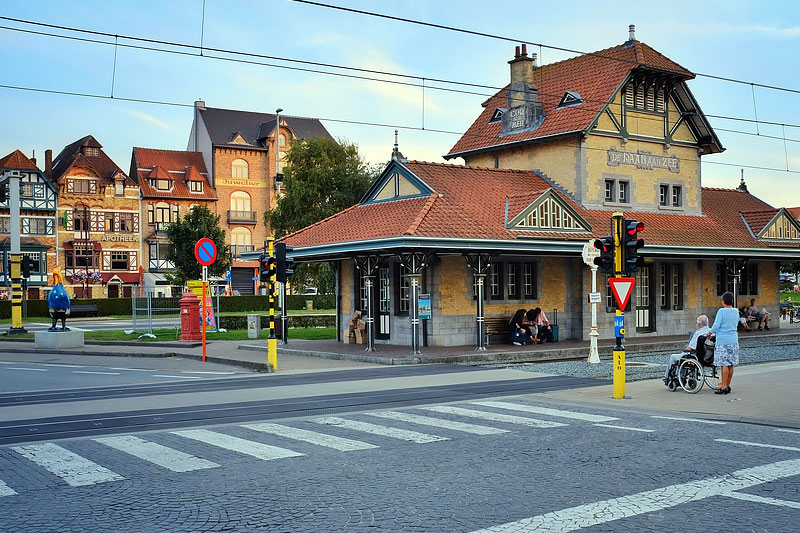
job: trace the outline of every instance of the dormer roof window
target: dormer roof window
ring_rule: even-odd
[[[490,118],[489,123],[494,123],[501,122],[503,114],[507,111],[503,108],[496,108],[494,112]]]
[[[561,108],[574,106],[582,104],[583,100],[580,94],[576,92],[570,91],[566,91],[563,96],[557,107],[557,108]]]

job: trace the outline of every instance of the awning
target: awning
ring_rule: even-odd
[[[108,273],[103,272],[101,275],[103,279],[103,284],[107,284],[110,282],[114,282],[124,284],[139,284],[139,274],[134,272]]]
[[[81,249],[92,249],[95,251],[101,251],[102,247],[100,243],[95,241],[84,241],[68,240],[63,243],[64,249],[67,250],[72,250],[76,248]]]
[[[160,273],[143,272],[143,285],[147,287],[160,286],[169,286],[170,284],[165,275]]]

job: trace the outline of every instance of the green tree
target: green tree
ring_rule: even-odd
[[[288,152],[284,180],[285,194],[279,198],[275,209],[264,214],[264,222],[274,233],[275,237],[279,238],[310,225],[354,205],[359,201],[379,172],[378,168],[367,164],[359,154],[357,145],[342,140],[338,141],[328,138],[313,138],[303,142],[294,143]],[[292,279],[294,287],[316,286],[322,291],[332,285],[333,276],[327,264],[295,263],[295,274]]]
[[[198,240],[205,237],[210,238],[215,244],[217,248],[217,257],[215,261],[208,269],[210,276],[223,276],[230,263],[229,249],[225,242],[225,232],[219,225],[219,217],[203,205],[196,205],[183,218],[179,217],[177,221],[169,225],[166,230],[166,234],[171,244],[166,259],[174,264],[176,270],[172,273],[164,274],[173,285],[183,285],[189,280],[199,280],[202,276],[202,267],[197,261],[194,254],[194,248]]]

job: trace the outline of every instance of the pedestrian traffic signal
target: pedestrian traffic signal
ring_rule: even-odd
[[[32,258],[26,256],[22,256],[21,263],[22,276],[27,279],[30,278],[31,273],[35,271],[36,267],[38,266],[36,261]]]
[[[643,222],[630,219],[623,219],[623,240],[622,247],[624,255],[624,269],[627,274],[631,276],[635,273],[638,268],[644,264],[644,259],[639,254],[639,249],[645,245],[644,240],[638,237],[638,233],[643,230],[645,226]]]
[[[291,253],[294,247],[286,245],[284,242],[279,242],[275,244],[275,254],[277,262],[277,270],[276,279],[278,282],[285,283],[290,275],[291,276],[294,272],[293,267],[294,259],[290,257],[287,257],[287,253]]]
[[[598,266],[598,270],[603,273],[612,274],[614,273],[614,238],[609,236],[597,239],[593,242],[594,247],[600,251],[600,255],[593,260],[594,264]]]
[[[276,258],[272,257],[268,254],[262,254],[259,256],[260,274],[260,281],[268,283],[272,282],[276,272]]]

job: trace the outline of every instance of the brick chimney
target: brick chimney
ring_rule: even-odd
[[[206,109],[205,102],[206,101],[198,100],[194,102],[195,108],[199,110],[204,110]]]
[[[51,149],[46,149],[45,152],[45,166],[44,171],[45,175],[48,179],[52,179],[52,153],[53,153]]]
[[[510,66],[510,84],[507,96],[507,108],[502,117],[501,128],[501,137],[508,134],[535,130],[541,124],[545,117],[542,105],[538,103],[538,90],[534,83],[534,72],[536,68],[536,53],[528,57],[526,43],[515,47],[515,58],[508,62]]]

